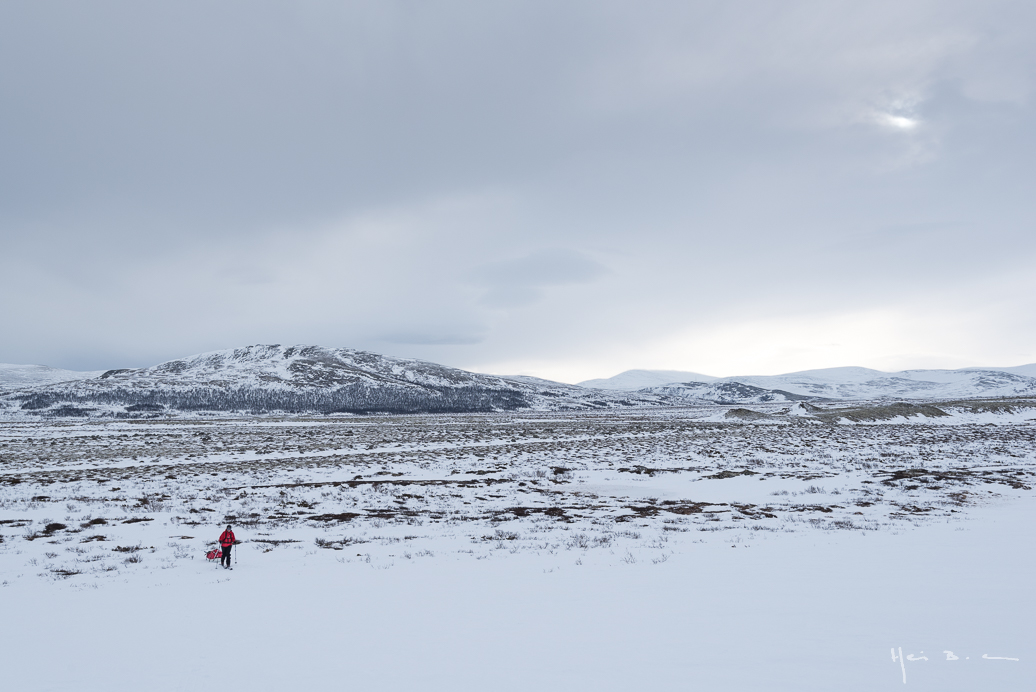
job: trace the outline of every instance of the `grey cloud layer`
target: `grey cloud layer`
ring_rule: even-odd
[[[724,319],[865,309],[913,300],[980,312],[994,295],[1004,313],[1032,314],[1026,275],[1036,249],[1032,195],[1034,13],[1028,3],[725,3],[179,3],[167,6],[103,2],[6,4],[0,10],[0,301],[0,360],[88,368],[144,364],[201,350],[264,341],[354,346],[463,364],[582,353],[608,343],[636,343]]]

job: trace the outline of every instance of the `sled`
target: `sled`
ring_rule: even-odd
[[[221,561],[222,557],[222,548],[216,548],[211,550],[206,553],[206,560],[213,562],[217,562]]]

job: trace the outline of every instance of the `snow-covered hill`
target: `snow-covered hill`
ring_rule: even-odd
[[[803,395],[837,399],[924,398],[956,398],[1029,395],[1036,393],[1036,378],[1002,371],[973,369],[961,370],[912,370],[890,373],[862,368],[834,368],[799,372],[782,375],[726,378],[721,381],[735,381],[769,389],[779,389]]]
[[[577,383],[579,386],[607,390],[627,390],[632,391],[650,387],[675,383],[692,382],[704,383],[713,382],[719,379],[708,375],[685,371],[663,370],[638,370],[625,371],[610,378],[589,380]]]
[[[418,360],[395,358],[363,351],[306,346],[257,345],[239,349],[209,352],[141,369],[109,370],[91,379],[22,388],[0,397],[0,409],[12,414],[79,416],[112,415],[157,415],[167,411],[286,412],[463,412],[529,409],[554,410],[667,405],[680,402],[652,393],[605,392],[533,378],[509,378],[479,374]]]
[[[1009,367],[994,367],[980,368],[976,367],[970,368],[965,368],[962,370],[990,370],[1032,377],[1036,377],[1036,363]]]
[[[0,363],[0,391],[9,390],[48,384],[87,379],[99,376],[104,371],[88,372],[82,372],[59,369],[43,365],[24,365]]]
[[[640,394],[649,393],[674,399],[683,400],[689,403],[742,404],[796,401],[814,398],[785,391],[768,389],[738,382],[717,382],[711,383],[690,382],[670,384],[646,388],[636,391]]]
[[[649,381],[674,375],[692,374],[675,371],[627,371],[607,380],[591,380],[580,384],[587,387],[592,382],[601,383],[593,386],[613,391],[620,390],[659,393],[684,393],[686,398],[696,398],[696,393],[708,393],[711,398],[713,390],[704,385],[742,384],[773,392],[809,397],[856,400],[876,399],[963,398],[1001,396],[1026,396],[1036,393],[1036,364],[999,369],[973,368],[954,370],[910,370],[898,372],[885,372],[859,367],[846,367],[811,370],[771,376],[739,376],[720,378],[697,376],[662,382]]]

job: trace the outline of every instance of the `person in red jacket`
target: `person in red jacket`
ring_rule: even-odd
[[[222,549],[222,554],[221,563],[225,569],[231,568],[231,563],[230,559],[232,547],[236,541],[231,525],[228,524],[225,531],[219,536],[219,542]]]

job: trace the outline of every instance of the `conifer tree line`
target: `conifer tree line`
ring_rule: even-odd
[[[374,387],[358,384],[331,389],[277,390],[244,387],[238,388],[194,387],[187,389],[143,389],[124,387],[113,387],[95,391],[62,390],[38,392],[13,397],[24,411],[32,411],[50,415],[84,415],[83,405],[124,406],[128,414],[166,410],[261,413],[272,412],[303,413],[461,413],[528,408],[529,403],[525,395],[517,390],[474,387]]]

